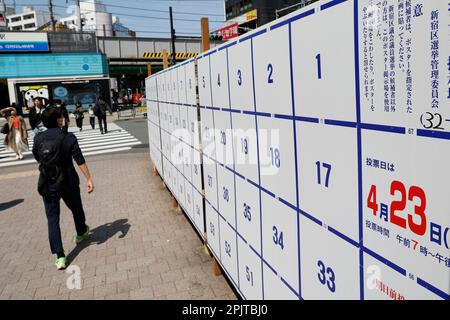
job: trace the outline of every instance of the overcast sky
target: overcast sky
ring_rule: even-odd
[[[207,16],[210,21],[210,32],[223,26],[224,16],[224,0],[125,0],[102,0],[109,12],[119,17],[121,22],[126,26],[136,31],[138,36],[147,37],[169,37],[170,33],[169,14],[169,6],[171,6],[174,13],[174,28],[179,35],[200,36],[200,17]],[[48,0],[16,0],[17,9],[21,11],[22,6],[27,5],[32,5],[37,9],[48,11]],[[70,16],[66,9],[76,2],[73,0],[53,0],[54,7],[55,12],[62,16]],[[13,0],[6,0],[7,7],[12,7]]]

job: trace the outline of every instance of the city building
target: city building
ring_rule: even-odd
[[[33,105],[33,97],[40,97],[49,100],[61,100],[67,104],[69,110],[73,109],[78,101],[86,108],[91,104],[95,103],[99,97],[110,98],[110,82],[107,57],[98,51],[95,34],[75,34],[60,32],[53,33],[39,32],[3,32],[4,37],[0,38],[0,108],[7,106],[11,103],[17,103],[21,108],[22,114],[27,114],[29,107]]]
[[[226,22],[223,28],[216,31],[224,40],[238,36],[276,19],[297,9],[304,6],[317,1],[318,0],[225,0],[225,10]]]
[[[24,6],[21,13],[9,14],[7,15],[7,19],[8,29],[12,31],[35,31],[42,26],[46,24],[50,21],[50,13],[45,11],[40,10],[36,10],[33,6]],[[55,14],[55,19],[59,18]]]
[[[135,36],[135,33],[121,23],[118,17],[114,16],[107,11],[107,7],[99,0],[87,0],[83,1],[80,1],[80,13],[82,25],[82,31],[87,32],[95,32],[97,36],[103,36],[110,37],[115,36],[128,37]],[[68,27],[69,29],[78,31],[78,16],[76,12],[71,16],[60,19],[60,22]]]

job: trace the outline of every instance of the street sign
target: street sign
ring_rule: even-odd
[[[47,33],[27,32],[0,32],[0,52],[5,52],[9,53],[18,52],[42,52],[49,51],[49,47]]]

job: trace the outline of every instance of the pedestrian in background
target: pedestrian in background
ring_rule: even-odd
[[[81,242],[88,236],[90,229],[86,222],[85,214],[82,203],[80,192],[80,180],[73,163],[75,161],[86,179],[87,183],[87,189],[88,195],[94,191],[94,184],[84,157],[78,143],[77,139],[73,133],[66,134],[61,130],[63,121],[63,117],[59,108],[47,108],[42,115],[42,119],[48,130],[35,136],[33,148],[33,154],[39,165],[40,174],[38,184],[38,192],[43,198],[48,224],[48,235],[52,254],[56,254],[56,259],[55,264],[58,270],[66,269],[67,262],[61,238],[60,221],[60,200],[62,199],[71,211],[73,216],[76,230],[76,234],[74,239],[77,244]]]
[[[62,130],[66,133],[68,133],[68,128],[70,124],[70,122],[69,113],[66,107],[66,104],[64,103],[60,100],[56,100],[55,103],[55,107],[60,108],[60,110],[62,114],[64,121],[63,119],[63,123]]]
[[[76,123],[77,127],[82,131],[84,115],[84,111],[82,106],[81,103],[77,102],[76,105],[75,109],[73,112],[74,116],[75,114]]]
[[[93,131],[95,128],[95,114],[94,109],[92,105],[89,105],[88,111],[90,124],[92,128]]]
[[[21,160],[24,158],[23,153],[29,150],[28,141],[28,136],[26,124],[22,116],[19,116],[14,108],[11,108],[10,115],[8,121],[8,126],[9,128],[8,133],[5,138],[4,143],[7,148],[7,150],[12,151],[16,154],[16,160]]]
[[[101,134],[106,134],[107,132],[107,118],[106,120],[107,115],[107,111],[109,111],[110,115],[112,115],[112,111],[110,106],[109,105],[105,100],[103,97],[100,97],[96,105],[94,110],[94,114],[97,116]]]
[[[37,134],[46,130],[46,129],[41,119],[41,115],[43,111],[44,111],[46,107],[44,103],[45,102],[43,98],[34,98],[33,103],[34,101],[34,107],[30,108],[29,116],[29,120],[31,128],[34,132],[36,134]]]

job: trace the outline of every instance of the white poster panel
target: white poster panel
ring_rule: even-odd
[[[301,270],[302,298],[306,300],[326,299],[347,300],[349,299],[356,300],[360,299],[360,284],[359,249],[351,244],[333,234],[326,229],[307,218],[300,216],[300,256]]]
[[[362,0],[359,4],[359,34],[360,57],[361,114],[363,122],[404,127],[409,128],[434,130],[447,133],[450,131],[449,84],[448,53],[450,49],[450,34],[448,30],[448,2],[439,0],[422,1],[418,0],[388,0],[384,1]]]
[[[253,38],[253,49],[254,75],[256,99],[256,110],[259,112],[276,113],[287,115],[292,115],[291,83],[290,76],[289,33],[287,25]]]
[[[195,75],[195,66],[194,61],[192,61],[185,65],[185,76],[186,90],[186,94],[187,98],[186,103],[192,105],[196,105],[197,103],[197,92],[196,94],[197,79]]]
[[[258,160],[258,150],[256,124],[255,115],[237,114],[232,114],[233,134],[233,149],[235,169],[239,174],[252,181],[258,183],[259,179]]]
[[[205,216],[204,211],[203,198],[201,194],[193,188],[194,209],[193,215],[194,217],[196,227],[200,233],[203,238],[204,238],[205,230]]]
[[[299,285],[298,250],[297,213],[293,210],[282,203],[278,200],[264,193],[261,194],[262,208],[262,229],[263,257],[290,286],[298,291]]]
[[[219,221],[219,217],[216,211],[206,202],[205,209],[206,207],[206,224],[207,242],[214,255],[221,261],[220,238]]]
[[[299,183],[299,205],[300,209],[341,232],[355,241],[359,240],[358,177],[357,132],[355,128],[335,126],[304,122],[297,122],[298,179]]]
[[[212,106],[220,108],[229,108],[229,96],[228,75],[228,71],[227,50],[222,50],[215,53],[210,56],[211,72],[211,79],[212,101]]]
[[[238,263],[237,265],[238,258],[237,241],[237,237],[236,233],[230,226],[223,218],[219,216],[220,237],[221,245],[221,261],[228,274],[236,286],[238,283]]]
[[[236,229],[235,196],[235,189],[234,174],[223,166],[217,165],[218,179],[218,209],[221,215]]]
[[[438,297],[430,291],[422,287],[418,286],[416,280],[401,274],[378,260],[367,254],[364,254],[365,280],[365,291],[364,296],[365,300],[436,300]]]
[[[217,172],[216,163],[203,155],[203,170],[204,176],[205,192],[205,196],[206,200],[210,202],[213,207],[218,211],[218,197]]]
[[[294,87],[296,115],[299,116],[350,121],[356,122],[355,60],[354,41],[354,6],[353,1],[346,1],[320,11],[317,8],[314,14],[292,22],[292,52]]]
[[[263,280],[264,286],[263,284],[264,298],[266,300],[297,300],[299,299],[295,293],[288,287],[285,281],[284,281],[276,274],[265,264],[263,264]]]
[[[245,41],[247,42],[240,43],[228,48],[229,74],[231,109],[251,111],[255,111],[254,104],[253,78],[251,48],[251,41]]]
[[[238,238],[239,266],[239,279],[240,289],[243,294],[245,299],[252,300],[262,300],[262,263],[260,257],[240,238]]]
[[[448,165],[450,152],[448,140],[421,138],[415,136],[364,130],[362,134],[363,140],[362,154],[363,158],[363,229],[365,246],[404,270],[421,283],[425,282],[441,291],[441,296],[450,297],[450,275],[449,271],[450,261],[450,217],[448,213],[448,183],[450,179],[450,169]]]
[[[237,231],[255,251],[261,254],[261,221],[259,189],[253,185],[244,180],[239,177],[236,177],[236,204],[237,226]]]
[[[211,89],[210,69],[209,56],[205,57],[198,57],[198,80],[199,96],[200,106],[212,106]]]
[[[293,205],[296,205],[296,187],[295,168],[294,139],[293,121],[283,119],[279,119],[264,117],[258,117],[258,131],[259,151],[261,186]]]

